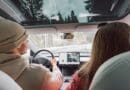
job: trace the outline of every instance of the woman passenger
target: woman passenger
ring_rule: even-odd
[[[130,34],[129,36],[130,29],[128,25],[124,23],[118,22],[113,22],[115,23],[110,23],[105,25],[101,27],[100,27],[95,36],[92,48],[91,58],[89,62],[83,65],[73,76],[73,77],[72,81],[71,81],[66,89],[67,90],[88,90],[95,73],[100,66],[101,65],[110,58],[116,55],[130,50]]]

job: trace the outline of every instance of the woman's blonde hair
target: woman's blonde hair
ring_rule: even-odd
[[[110,23],[101,27],[100,27],[95,36],[93,43],[91,57],[91,61],[90,59],[89,63],[84,64],[79,71],[79,76],[84,83],[84,87],[83,90],[88,90],[90,84],[92,80],[94,75],[101,64],[102,64],[110,58],[114,56],[123,52],[129,51],[130,49],[130,36],[129,38],[130,27],[125,23],[117,22],[113,22],[115,23]]]

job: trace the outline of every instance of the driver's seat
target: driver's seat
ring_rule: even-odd
[[[127,52],[123,53],[113,57],[106,62],[99,68],[94,77],[90,86],[89,90],[130,90],[130,52]]]

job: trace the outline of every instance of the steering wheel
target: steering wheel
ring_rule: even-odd
[[[43,50],[39,50],[35,53],[33,55],[31,58],[31,61],[29,62],[34,63],[41,64],[46,67],[50,69],[51,70],[52,70],[52,66],[50,60],[47,58],[41,55],[42,56],[38,56],[38,54],[40,54],[42,52],[48,52],[51,56],[52,59],[55,58],[52,52],[48,50],[42,49]]]

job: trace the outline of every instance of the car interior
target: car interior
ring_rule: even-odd
[[[64,90],[66,86],[71,79],[74,72],[80,68],[84,63],[88,62],[91,57],[91,50],[94,37],[98,27],[97,26],[98,24],[103,23],[115,22],[116,21],[124,22],[130,25],[130,0],[0,0],[0,16],[9,19],[18,23],[22,25],[26,29],[28,34],[29,34],[29,47],[28,52],[25,56],[29,58],[29,63],[34,63],[41,64],[52,70],[52,67],[50,63],[50,59],[55,57],[57,61],[58,66],[60,69],[64,77],[64,82],[62,87],[61,90]]]

